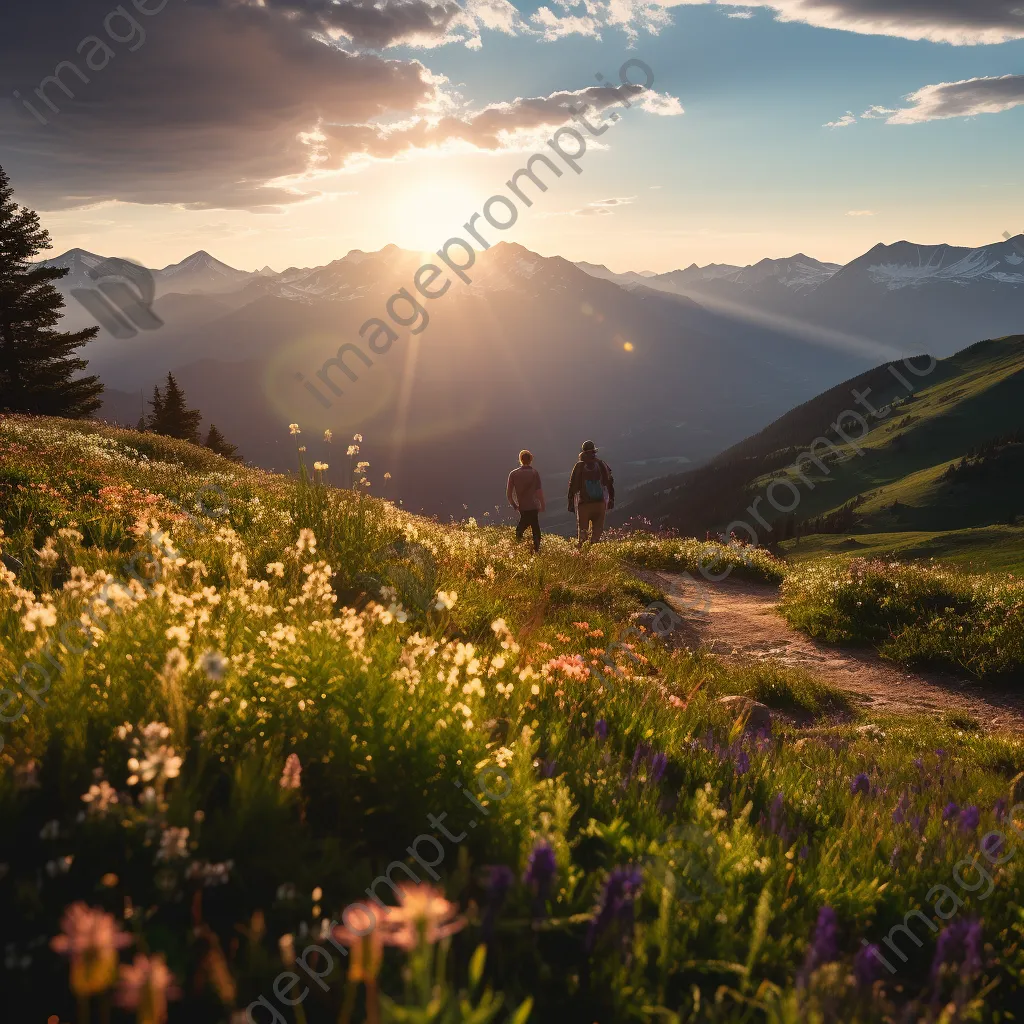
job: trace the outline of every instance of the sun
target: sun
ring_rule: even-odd
[[[474,205],[477,188],[467,179],[453,179],[439,173],[428,176],[417,176],[406,189],[396,195],[390,211],[393,222],[393,238],[401,247],[434,252],[450,238],[464,233],[463,226],[479,204]]]

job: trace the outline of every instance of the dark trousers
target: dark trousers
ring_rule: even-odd
[[[520,519],[516,529],[517,542],[521,541],[527,528],[532,529],[533,541],[535,551],[539,551],[541,538],[541,532],[539,522],[539,510],[520,510]]]

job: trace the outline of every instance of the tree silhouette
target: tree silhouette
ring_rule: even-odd
[[[156,433],[189,441],[196,444],[200,444],[199,429],[202,416],[199,410],[189,409],[183,392],[172,373],[168,372],[165,386],[162,392],[158,387],[154,387],[154,394],[150,404],[152,410],[148,422],[149,429]]]
[[[99,327],[64,333],[56,329],[64,308],[64,298],[52,283],[66,276],[68,269],[38,266],[31,262],[41,251],[51,248],[49,233],[40,227],[38,214],[16,204],[8,176],[0,166],[0,409],[77,418],[87,416],[101,406],[102,385],[97,376],[81,376],[88,363],[73,352],[96,336]]]
[[[204,446],[214,452],[232,461],[241,462],[243,458],[238,454],[237,447],[228,441],[215,425],[211,423],[207,435]]]

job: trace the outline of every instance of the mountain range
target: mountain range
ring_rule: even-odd
[[[878,245],[845,266],[821,262],[801,253],[785,259],[766,259],[748,267],[714,264],[649,276],[632,273],[615,274],[603,266],[579,263],[583,271],[630,289],[652,288],[693,298],[705,306],[796,329],[804,328],[833,330],[895,347],[906,353],[928,351],[938,356],[948,355],[974,340],[1011,334],[1024,327],[1024,239],[1021,235],[975,249],[944,244],[920,245],[906,241]]]
[[[284,470],[295,464],[286,424],[299,421],[312,448],[323,430],[366,436],[362,457],[392,475],[391,492],[412,507],[457,516],[502,504],[504,476],[520,447],[530,447],[548,473],[550,494],[560,490],[582,439],[595,437],[625,488],[706,460],[831,385],[891,357],[928,350],[941,355],[946,344],[929,332],[876,331],[856,317],[888,296],[916,298],[916,320],[931,321],[933,305],[947,309],[945,328],[962,321],[966,342],[993,332],[985,324],[1024,317],[1024,290],[1016,283],[1013,242],[985,250],[883,246],[842,268],[800,255],[743,268],[718,265],[657,274],[615,275],[603,268],[539,255],[513,243],[501,243],[478,255],[467,284],[455,277],[443,297],[413,304],[413,276],[425,257],[390,245],[374,253],[355,250],[325,266],[248,272],[229,267],[204,251],[152,272],[153,312],[163,326],[118,338],[103,330],[84,352],[108,387],[103,416],[134,425],[153,386],[173,370],[190,398],[253,462]],[[70,269],[58,286],[68,297],[68,327],[97,322],[70,293],[98,286],[90,271],[138,278],[138,269],[79,249],[47,262]],[[385,353],[370,352],[358,329],[373,317],[389,323],[397,337]],[[827,306],[827,288],[849,316],[811,314]],[[348,377],[333,359],[344,344],[347,349]],[[408,325],[399,328],[386,314],[389,301]],[[334,455],[335,471],[344,483],[348,459]]]

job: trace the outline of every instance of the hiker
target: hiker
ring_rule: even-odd
[[[577,515],[578,533],[578,547],[581,548],[588,538],[588,531],[592,531],[589,540],[593,544],[598,542],[604,527],[606,510],[614,508],[615,493],[612,472],[606,463],[597,458],[597,448],[591,439],[582,444],[579,460],[573,468],[568,488],[568,511]]]
[[[516,540],[520,543],[527,528],[532,530],[534,551],[539,553],[541,538],[539,519],[539,513],[545,510],[545,502],[540,475],[533,466],[533,457],[530,451],[524,450],[519,453],[520,466],[509,474],[507,486],[507,497],[511,507],[519,513],[520,519],[516,529]]]

